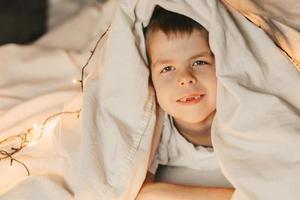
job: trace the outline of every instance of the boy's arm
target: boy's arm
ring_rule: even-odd
[[[206,187],[198,186],[200,187],[191,186],[187,186],[168,183],[158,182],[154,182],[154,175],[148,172],[147,176],[143,185],[136,199],[137,200],[154,200],[152,199],[159,200],[180,200],[184,199],[191,200],[230,200],[233,193],[235,189],[227,188]]]

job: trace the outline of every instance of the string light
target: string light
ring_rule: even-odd
[[[76,111],[67,111],[56,113],[48,117],[44,120],[42,121],[41,126],[40,128],[37,123],[34,123],[32,127],[27,130],[20,133],[21,134],[11,136],[1,141],[0,140],[0,145],[6,146],[5,145],[5,143],[12,142],[16,143],[14,145],[7,149],[0,149],[0,160],[10,159],[10,164],[9,168],[12,169],[13,161],[14,161],[22,165],[26,170],[29,177],[30,173],[28,167],[22,162],[13,157],[16,153],[20,151],[24,148],[28,146],[33,146],[42,138],[45,133],[47,129],[46,125],[52,121],[56,118],[64,114],[75,114],[77,118],[82,110],[78,110]]]
[[[30,176],[30,172],[27,166],[22,162],[13,157],[15,154],[19,152],[26,147],[31,147],[37,144],[40,139],[50,133],[54,129],[59,116],[66,114],[70,114],[74,115],[78,118],[80,117],[81,109],[74,111],[67,111],[56,113],[48,117],[40,123],[34,123],[31,128],[27,129],[26,131],[22,131],[19,133],[8,137],[0,141],[0,162],[3,160],[10,159],[10,164],[8,168],[10,171],[13,170],[13,163],[16,162],[20,164],[24,167],[26,171],[28,176]],[[95,51],[99,43],[104,36],[108,31],[110,27],[110,24],[105,32],[100,36],[91,52],[91,54],[82,68],[81,73],[81,80],[72,79],[74,84],[80,83],[81,87],[81,91],[83,92],[83,86],[84,72],[94,54]]]
[[[32,141],[28,143],[28,146],[32,147],[38,142],[36,141]]]
[[[81,80],[73,79],[72,83],[73,82],[75,84],[81,83]]]
[[[286,55],[289,59],[299,72],[300,72],[300,64],[284,49],[283,50],[283,46],[282,48],[279,43],[275,41],[273,41],[276,46],[280,49],[282,53]],[[262,27],[262,26],[256,23],[251,19],[249,17],[245,16],[247,20],[248,20],[252,23],[257,26],[264,31],[265,31]]]
[[[38,129],[38,125],[39,124],[35,123],[32,125],[33,129],[37,130]]]

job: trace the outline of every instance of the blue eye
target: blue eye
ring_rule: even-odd
[[[174,70],[174,67],[171,66],[167,66],[163,68],[160,72],[161,73],[166,73],[170,71]]]
[[[205,61],[201,60],[199,60],[195,61],[192,65],[193,66],[204,65],[209,64]]]

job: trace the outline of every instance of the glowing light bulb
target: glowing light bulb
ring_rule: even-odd
[[[35,130],[39,129],[39,127],[37,123],[34,123],[32,126],[34,130]]]
[[[11,165],[7,168],[11,171],[13,170],[13,166]]]
[[[44,128],[43,135],[47,137],[54,132],[55,128],[56,128],[58,123],[60,119],[60,117],[58,117],[48,122],[47,123],[47,124]]]
[[[75,84],[78,83],[78,80],[74,79],[73,80],[72,82]]]
[[[38,142],[36,141],[32,141],[27,145],[31,147],[33,146]]]

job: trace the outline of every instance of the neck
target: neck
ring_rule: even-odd
[[[205,146],[212,146],[211,137],[211,125],[215,114],[215,110],[206,118],[203,121],[195,123],[188,123],[174,118],[174,122],[176,127],[181,134],[190,142],[195,145],[200,146],[198,145]]]

